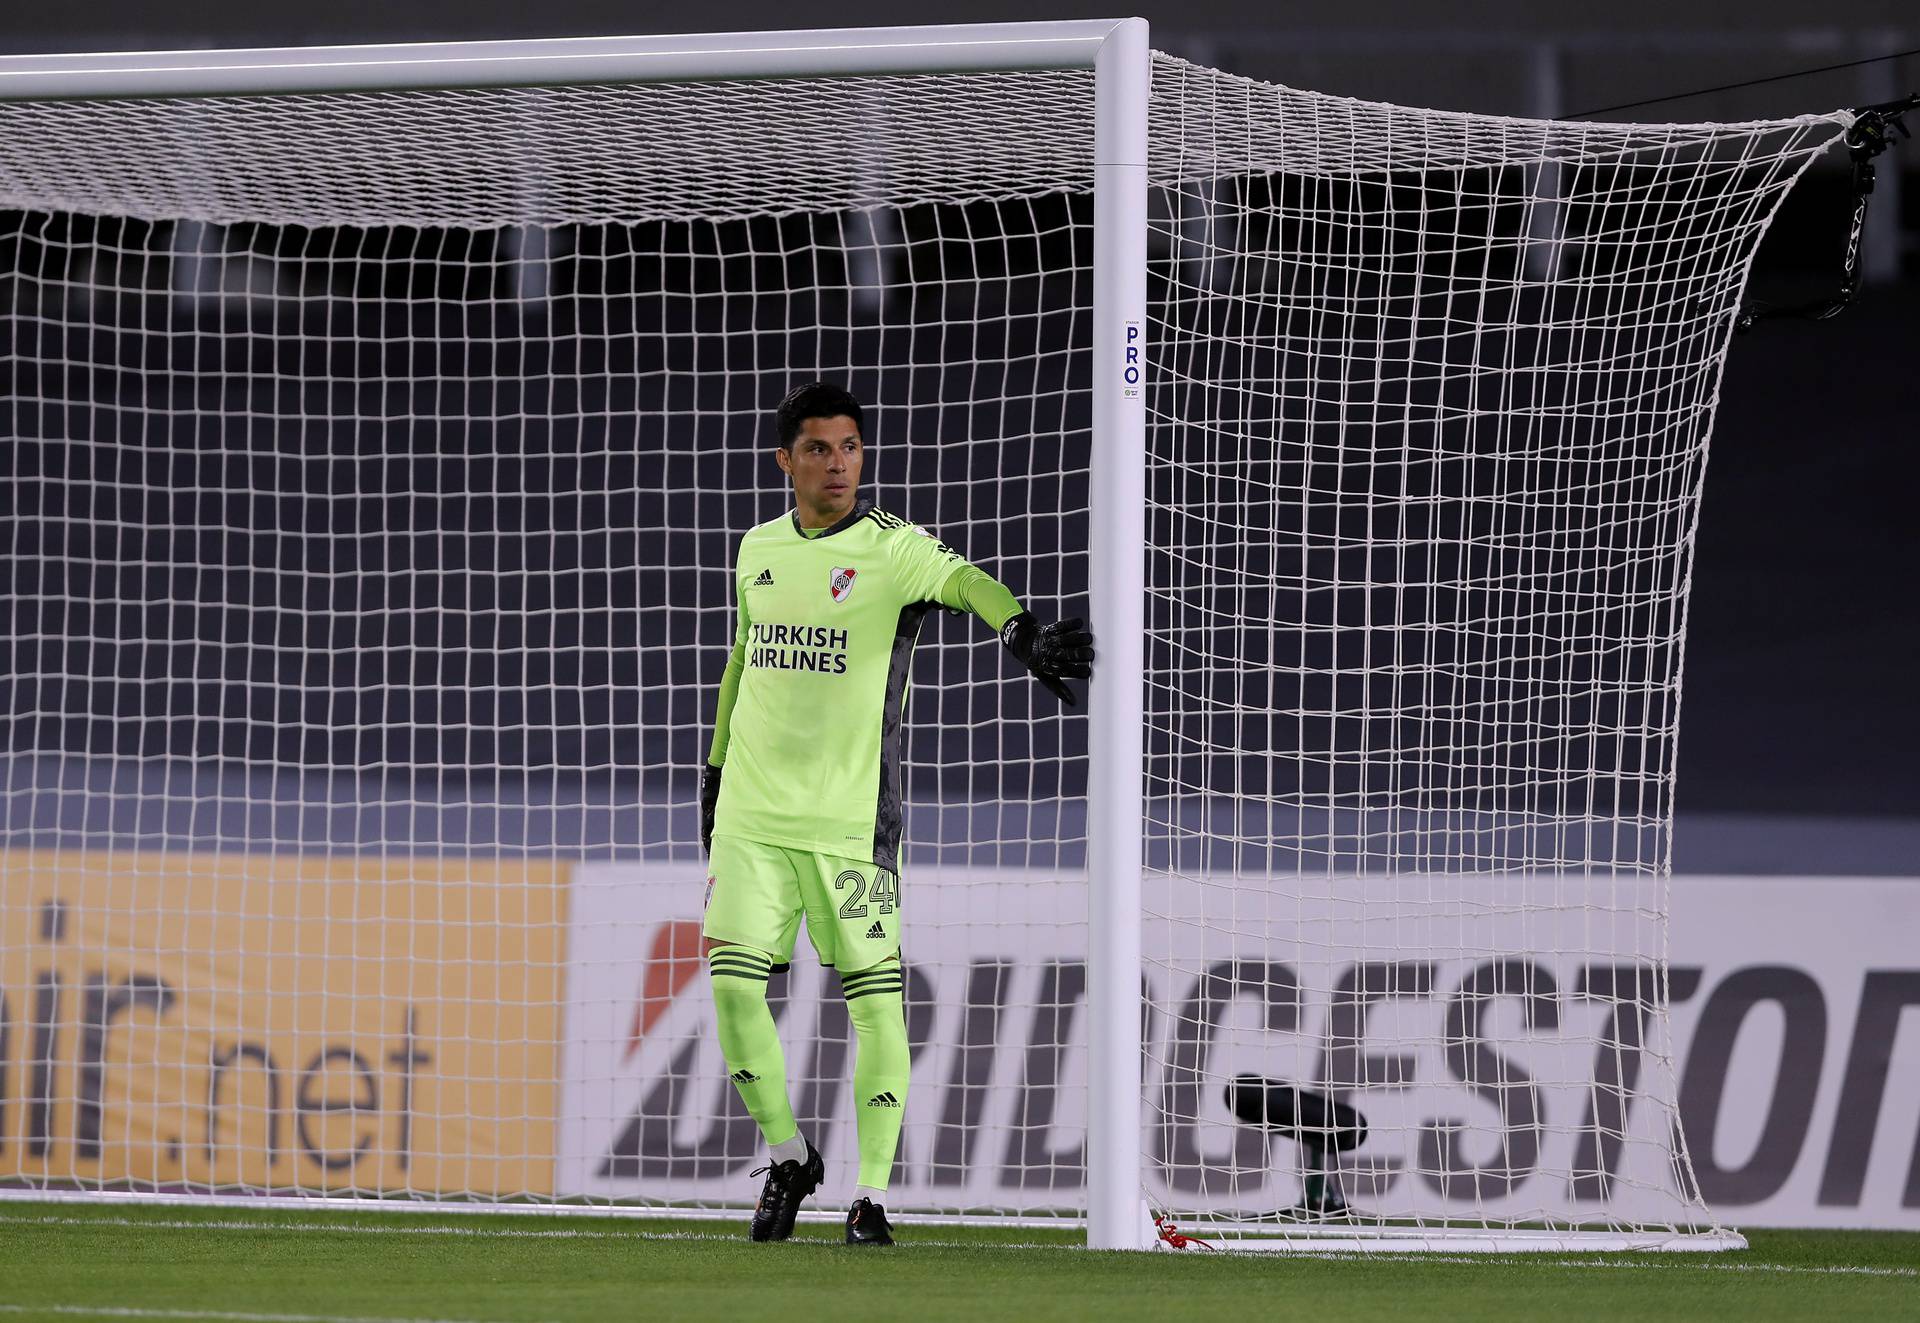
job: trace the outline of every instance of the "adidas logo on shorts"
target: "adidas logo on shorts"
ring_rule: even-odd
[[[730,1077],[736,1084],[750,1084],[759,1082],[759,1077],[749,1070],[743,1068],[732,1073]]]
[[[867,939],[883,939],[887,936],[882,924],[876,920],[866,932]]]
[[[889,1091],[885,1091],[869,1099],[866,1105],[872,1107],[898,1108],[903,1106],[896,1096]]]
[[[760,574],[749,586],[773,586],[774,582],[770,569],[763,569]]]

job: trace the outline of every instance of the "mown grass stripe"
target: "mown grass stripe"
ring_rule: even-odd
[[[426,1236],[470,1238],[711,1242],[730,1245],[741,1239],[736,1229],[705,1231],[650,1228],[647,1218],[619,1219],[616,1225],[552,1227],[491,1226],[480,1220],[466,1225],[373,1223],[352,1220],[356,1214],[343,1211],[339,1220],[310,1219],[281,1221],[268,1219],[45,1215],[0,1213],[0,1225],[129,1228],[206,1232],[225,1231],[308,1234],[317,1232],[380,1236]],[[1230,1239],[1222,1246],[1236,1258],[1256,1258],[1272,1263],[1307,1260],[1324,1263],[1601,1270],[1620,1272],[1700,1272],[1912,1279],[1920,1277],[1920,1268],[1872,1265],[1720,1261],[1710,1256],[1650,1257],[1626,1252],[1618,1257],[1446,1253],[1390,1254],[1302,1250],[1279,1256],[1270,1252],[1235,1251]],[[915,1234],[912,1243],[930,1248],[1084,1251],[1074,1243],[958,1238],[944,1225],[929,1235]],[[0,1313],[45,1312],[107,1312],[112,1308],[15,1304],[0,1304]],[[807,1213],[800,1219],[807,1224],[837,1222],[842,1215]],[[335,1317],[306,1315],[224,1315],[287,1320]],[[181,1317],[217,1317],[221,1315],[193,1311]],[[907,1215],[898,1221],[910,1227],[917,1220]],[[405,1323],[430,1323],[423,1319],[409,1319]]]

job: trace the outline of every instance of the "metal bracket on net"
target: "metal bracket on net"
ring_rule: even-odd
[[[1812,303],[1773,306],[1756,300],[1748,304],[1735,323],[1735,332],[1746,332],[1762,320],[1790,317],[1811,320],[1825,320],[1836,316],[1853,302],[1860,285],[1860,253],[1868,205],[1875,183],[1874,159],[1900,139],[1910,139],[1912,134],[1903,121],[1906,113],[1920,107],[1920,94],[1912,94],[1904,98],[1854,109],[1855,121],[1844,136],[1852,163],[1851,181],[1853,209],[1839,290],[1832,297]]]

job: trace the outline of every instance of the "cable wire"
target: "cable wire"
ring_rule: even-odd
[[[1847,62],[1834,64],[1634,102],[1594,109],[1557,117],[1557,121],[1581,120],[1601,115],[1726,91],[1735,90],[1913,56],[1920,55],[1920,47]]]

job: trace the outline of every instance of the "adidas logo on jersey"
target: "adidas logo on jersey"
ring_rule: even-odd
[[[760,1077],[749,1070],[743,1068],[732,1073],[730,1077],[736,1084],[750,1084],[759,1082]]]
[[[774,581],[770,569],[763,569],[759,575],[749,586],[774,586]]]
[[[872,1107],[898,1108],[903,1105],[896,1096],[889,1091],[885,1091],[869,1099],[866,1105]]]
[[[882,923],[876,920],[866,932],[867,939],[883,939],[887,936]]]

